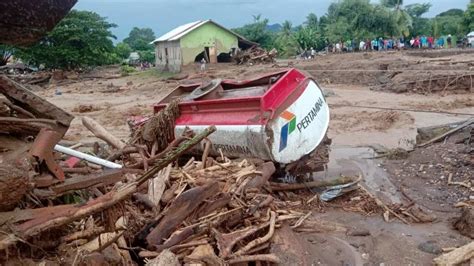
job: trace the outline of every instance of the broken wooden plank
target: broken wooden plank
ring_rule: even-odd
[[[200,203],[219,192],[219,186],[217,182],[212,182],[204,186],[193,188],[181,194],[170,206],[163,214],[163,218],[155,228],[150,233],[146,238],[149,249],[155,249],[155,246],[161,244],[164,238],[168,238],[185,219],[198,207]]]
[[[39,133],[42,128],[47,128],[52,129],[58,126],[55,120],[47,119],[23,119],[12,117],[0,117],[0,133],[14,135],[12,136],[19,135],[31,135],[33,136]]]
[[[72,191],[84,189],[95,186],[100,184],[105,186],[117,183],[125,178],[124,174],[124,170],[119,170],[113,169],[115,170],[107,170],[100,174],[91,175],[87,176],[77,176],[72,178],[66,179],[64,183],[51,187],[51,188],[57,195],[63,194],[69,191]]]
[[[156,206],[158,206],[160,202],[162,196],[166,188],[166,182],[168,182],[172,166],[171,163],[170,165],[158,173],[156,177],[153,178],[148,181],[148,197],[151,202]]]
[[[65,127],[69,127],[70,123],[75,117],[27,89],[26,87],[16,82],[5,76],[0,76],[0,93],[4,94],[12,103],[31,113],[39,118],[43,118],[55,120]]]
[[[274,163],[272,162],[267,162],[258,167],[256,171],[261,172],[261,175],[258,175],[253,178],[249,180],[249,182],[245,185],[244,190],[249,189],[255,188],[256,189],[260,189],[261,187],[267,183],[271,176],[275,173],[276,169]]]

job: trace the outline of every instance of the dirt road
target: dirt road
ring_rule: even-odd
[[[408,79],[431,72],[430,77],[458,71],[473,73],[473,68],[460,61],[474,62],[474,52],[457,55],[431,55],[390,52],[384,53],[333,55],[318,57],[314,60],[294,62],[295,66],[311,73],[324,89],[331,108],[331,122],[329,134],[333,141],[328,170],[324,173],[319,173],[316,178],[341,175],[363,175],[365,187],[379,197],[392,203],[399,203],[404,199],[397,182],[393,182],[395,175],[387,169],[386,162],[369,158],[376,155],[371,147],[383,145],[388,148],[413,148],[417,128],[464,120],[474,115],[474,91],[464,89],[435,92],[409,90],[402,94],[393,93],[389,87],[384,90],[373,90],[375,85],[392,84],[383,80],[391,72],[399,72],[399,76],[407,75]],[[368,230],[370,234],[363,236],[301,234],[297,240],[307,248],[307,254],[301,255],[315,264],[353,263],[360,262],[372,265],[428,265],[442,247],[455,247],[470,241],[451,228],[451,219],[460,213],[450,205],[445,209],[425,209],[429,214],[436,217],[436,222],[406,226],[399,221],[385,222],[378,215],[369,217],[335,208],[314,215],[325,219],[339,222],[355,229]],[[76,117],[66,136],[68,140],[88,142],[96,139],[79,123],[82,116],[91,116],[120,138],[127,140],[129,132],[126,120],[131,116],[150,115],[152,110],[151,106],[174,88],[180,81],[167,80],[164,76],[154,71],[150,70],[115,79],[97,79],[74,82],[60,87],[61,95],[55,95],[56,84],[37,92],[55,104],[73,113]],[[210,67],[203,79],[196,68],[189,69],[186,73],[197,82],[211,78],[243,78],[260,73],[279,70],[271,65],[253,66],[218,65]],[[421,205],[430,207],[430,199],[417,198]],[[414,186],[424,187],[424,182],[412,182]],[[435,203],[442,200],[434,194]],[[289,61],[281,61],[279,65],[286,65]],[[288,263],[295,262],[288,256]],[[331,253],[320,252],[327,249]],[[118,71],[108,69],[103,71]]]

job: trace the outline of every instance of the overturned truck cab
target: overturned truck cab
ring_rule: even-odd
[[[212,142],[211,154],[217,156],[223,154],[228,157],[259,158],[265,160],[270,160],[300,172],[311,172],[319,170],[327,163],[329,141],[327,137],[330,116],[329,108],[322,91],[315,80],[296,69],[289,69],[243,81],[229,80],[214,80],[201,84],[181,85],[174,90],[153,107],[155,112],[162,110],[168,103],[179,98],[180,115],[176,121],[175,134],[181,134],[187,126],[197,133],[214,124],[218,130],[208,138]],[[196,148],[202,150],[204,145]]]

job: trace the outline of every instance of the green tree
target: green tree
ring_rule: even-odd
[[[471,3],[469,4],[467,9],[464,14],[463,18],[463,22],[464,30],[467,32],[474,30],[474,1],[472,0],[471,1]]]
[[[441,17],[435,17],[434,19],[437,23],[439,27],[439,33],[441,36],[450,34],[453,35],[460,37],[464,35],[465,35],[463,28],[463,17],[457,16],[443,16]]]
[[[431,19],[419,17],[420,18],[413,18],[413,24],[410,33],[411,36],[429,35],[433,35],[436,36],[435,32],[436,26],[439,33],[439,25],[435,25],[434,21]]]
[[[394,27],[394,34],[400,36],[400,35],[409,36],[413,23],[412,17],[406,10],[402,8],[403,4],[403,0],[381,0],[381,5],[390,9],[391,9],[392,13],[391,17],[393,18]]]
[[[106,19],[93,12],[72,10],[49,34],[38,43],[29,48],[21,49],[15,55],[30,64],[38,66],[43,63],[47,68],[73,68],[111,64],[117,62],[118,58],[114,52],[114,48],[112,40],[116,37],[111,33],[110,29],[117,26],[106,21]]]
[[[134,27],[129,34],[129,36],[123,40],[123,42],[128,44],[133,51],[138,51],[153,50],[153,46],[151,42],[156,39],[153,30],[149,28],[142,28]]]
[[[437,15],[438,17],[447,16],[462,16],[464,15],[464,11],[461,9],[450,9],[448,10],[443,12]]]
[[[310,28],[317,32],[318,29],[318,20],[317,16],[313,13],[311,13],[306,17],[305,26]]]
[[[431,19],[425,18],[420,17],[428,12],[431,7],[430,3],[417,3],[415,4],[407,5],[404,10],[411,16],[413,21],[411,30],[410,34],[413,36],[425,35],[429,35],[433,34],[434,30],[434,26]]]
[[[296,55],[298,51],[298,45],[295,40],[294,36],[292,23],[287,20],[282,24],[282,28],[274,42],[274,47],[278,50],[280,55],[284,57],[288,57]]]
[[[139,60],[142,62],[155,63],[155,53],[156,52],[147,50],[148,51],[138,51],[140,58]]]
[[[397,20],[402,20],[396,16],[395,12],[381,5],[374,5],[368,0],[342,0],[331,4],[328,10],[327,17],[328,22],[324,30],[324,35],[328,38],[330,42],[337,42],[342,40],[363,39],[384,36],[391,36],[399,34],[403,29],[397,27]]]
[[[4,45],[0,44],[0,66],[2,66],[6,65],[13,54],[14,50],[13,47],[6,45]]]
[[[338,42],[352,38],[351,29],[352,28],[347,19],[347,18],[344,17],[337,19],[334,23],[330,23],[327,27],[327,38],[328,38],[330,42],[334,43]]]
[[[312,48],[316,50],[320,50],[324,49],[325,45],[324,37],[312,28],[307,26],[305,27],[300,26],[302,27],[298,27],[298,29],[295,33],[295,39],[299,47],[303,50],[308,50]]]
[[[433,23],[436,23],[438,28],[438,34],[442,36],[442,35],[446,35],[450,34],[456,36],[461,37],[465,35],[463,24],[464,20],[464,12],[460,13],[454,9],[449,10],[439,14],[433,19]]]
[[[242,27],[234,29],[233,30],[237,33],[243,36],[249,40],[255,42],[259,43],[263,47],[268,48],[272,48],[274,45],[275,36],[267,29],[268,23],[268,19],[262,19],[260,15],[253,15],[253,23],[247,24]]]
[[[403,0],[381,0],[381,4],[386,7],[391,8],[400,9],[403,4]]]
[[[419,4],[421,3],[417,3],[415,4],[407,5],[405,8],[405,10],[410,16],[414,18],[418,18],[429,11],[432,6],[431,3],[425,3]]]
[[[326,28],[329,23],[328,18],[329,17],[325,16],[326,15],[320,17],[318,27],[322,34],[324,34]]]
[[[286,37],[287,37],[287,38],[292,36],[292,23],[289,21],[287,20],[286,19],[282,25],[281,35],[282,35]]]
[[[115,48],[115,52],[121,59],[125,59],[129,57],[129,56],[132,51],[132,50],[128,44],[123,42],[121,42],[117,44]]]

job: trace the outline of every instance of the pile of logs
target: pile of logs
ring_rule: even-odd
[[[134,264],[165,265],[195,264],[204,265],[225,265],[257,262],[261,264],[283,263],[284,256],[274,241],[280,230],[291,228],[295,232],[346,232],[347,228],[341,224],[317,219],[312,213],[330,204],[323,196],[326,191],[347,196],[336,199],[334,204],[346,210],[368,214],[382,214],[388,222],[391,217],[409,223],[407,209],[389,207],[357,184],[362,178],[341,177],[334,179],[287,184],[275,182],[276,170],[274,163],[248,158],[231,160],[222,155],[215,157],[209,156],[210,143],[207,137],[217,129],[212,125],[198,135],[188,129],[180,136],[173,136],[174,119],[180,114],[175,103],[135,127],[130,140],[125,142],[117,138],[94,120],[84,117],[82,124],[107,145],[86,145],[79,143],[69,143],[69,148],[78,152],[76,157],[53,152],[70,124],[71,116],[8,79],[0,79],[0,90],[5,96],[6,111],[2,121],[14,120],[17,124],[5,123],[0,136],[3,142],[0,178],[0,264],[17,258],[39,260],[43,263],[58,263],[71,265],[108,264],[130,265]],[[204,145],[204,152],[197,158],[186,153],[196,145]],[[308,166],[296,164],[286,170],[301,170]],[[31,157],[30,164],[18,166],[18,161]],[[322,160],[318,152],[309,156],[314,160]],[[465,252],[456,250],[452,253],[466,258]],[[313,188],[326,188],[320,195]],[[13,151],[15,156],[5,156]],[[5,161],[10,157],[16,160]]]
[[[242,64],[267,64],[274,63],[276,57],[278,53],[276,49],[274,47],[272,50],[268,51],[267,50],[257,46],[254,46],[246,50],[242,50],[237,53],[233,58],[234,62],[239,65]]]
[[[273,233],[285,222],[296,231],[345,231],[343,226],[314,219],[307,207],[319,202],[312,192],[289,202],[285,191],[304,190],[313,187],[324,187],[353,181],[345,177],[331,182],[313,182],[297,186],[293,184],[273,183],[270,179],[275,172],[275,165],[270,162],[241,159],[232,161],[225,157],[211,158],[206,151],[212,144],[206,140],[204,144],[207,148],[199,159],[185,157],[186,151],[199,144],[216,129],[212,126],[197,135],[187,129],[179,138],[172,136],[173,121],[178,114],[174,103],[137,128],[127,143],[115,137],[93,119],[83,117],[83,125],[108,144],[88,146],[77,143],[68,148],[94,154],[98,162],[77,159],[84,154],[79,152],[79,157],[73,157],[53,152],[73,117],[7,78],[2,78],[0,89],[5,96],[5,121],[15,120],[16,124],[4,124],[2,157],[12,152],[16,152],[11,162],[2,163],[1,199],[3,204],[0,214],[0,257],[6,260],[27,255],[32,259],[48,259],[69,264],[106,262],[113,264],[154,263],[159,261],[168,265],[172,263],[230,264],[255,261],[274,263],[280,262],[279,255],[270,253]],[[31,157],[30,164],[15,170],[19,160]],[[118,169],[105,169],[99,164],[104,161],[108,163]],[[8,148],[11,136],[19,136]]]
[[[232,161],[225,157],[214,158],[208,157],[206,151],[198,161],[193,157],[182,163],[177,163],[185,152],[202,141],[216,129],[212,126],[197,136],[188,130],[161,151],[152,144],[150,148],[157,151],[154,156],[149,157],[149,151],[142,140],[136,141],[145,147],[139,148],[121,142],[93,120],[85,118],[82,123],[98,137],[106,141],[115,152],[108,158],[123,165],[121,169],[103,170],[89,163],[85,166],[68,168],[66,164],[71,158],[61,162],[66,173],[65,182],[36,182],[34,189],[14,211],[0,212],[0,225],[3,233],[0,237],[0,252],[12,257],[15,250],[26,251],[35,259],[53,254],[70,264],[106,262],[110,263],[131,264],[135,262],[164,263],[159,265],[176,265],[180,263],[198,263],[212,265],[221,265],[255,261],[277,263],[281,260],[278,255],[270,252],[272,236],[282,224],[287,223],[296,231],[346,231],[343,226],[314,219],[307,207],[318,202],[313,192],[289,203],[284,191],[305,190],[309,187],[323,187],[352,181],[346,177],[332,182],[313,182],[296,187],[290,184],[274,183],[269,179],[275,172],[275,166],[271,162],[240,160]],[[115,260],[111,259],[109,253],[115,254]]]
[[[284,191],[327,186],[352,181],[345,178],[331,182],[311,183],[298,188],[292,185],[271,182],[270,178],[275,172],[274,163],[243,159],[232,161],[225,157],[211,158],[206,151],[213,144],[205,140],[206,149],[199,160],[184,156],[187,151],[200,143],[216,129],[212,126],[198,135],[186,129],[182,136],[173,137],[174,120],[179,113],[174,103],[136,128],[129,142],[125,142],[115,137],[94,120],[84,117],[82,122],[96,137],[105,141],[106,145],[70,144],[68,148],[78,153],[76,157],[54,152],[67,142],[61,141],[73,117],[5,76],[0,78],[0,92],[4,94],[1,137],[3,159],[0,174],[0,232],[0,261],[28,255],[32,259],[60,260],[69,264],[102,262],[126,264],[160,261],[219,264],[255,261],[278,262],[280,257],[270,252],[271,239],[276,229],[284,223],[288,223],[297,231],[345,230],[342,226],[316,221],[301,203],[318,202],[312,193],[294,202],[288,202]]]

